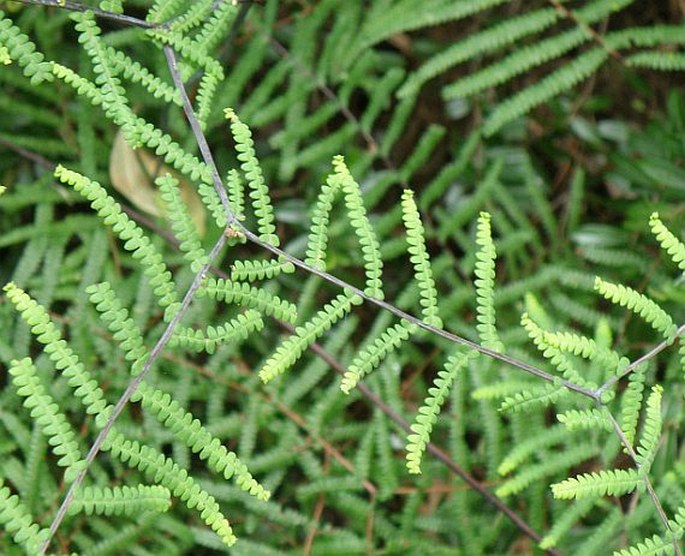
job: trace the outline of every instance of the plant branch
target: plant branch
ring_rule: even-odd
[[[201,268],[188,289],[182,301],[180,309],[174,316],[151,351],[141,371],[132,381],[116,403],[107,421],[92,445],[86,457],[86,465],[78,474],[71,484],[63,501],[49,528],[49,533],[38,553],[45,554],[53,537],[67,513],[70,506],[73,501],[76,490],[80,487],[90,467],[117,419],[155,362],[170,339],[176,327],[188,310],[191,302],[202,281],[209,269],[211,264],[216,258],[226,242],[226,236],[221,234],[210,253],[208,262]]]

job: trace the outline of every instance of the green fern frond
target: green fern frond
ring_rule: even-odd
[[[119,204],[114,201],[99,183],[92,181],[78,173],[67,169],[60,165],[56,169],[54,175],[63,183],[67,183],[88,200],[106,225],[110,226],[124,243],[124,248],[132,252],[132,256],[141,262],[149,282],[158,298],[160,306],[166,309],[165,315],[167,318],[176,311],[179,304],[175,287],[171,273],[167,268],[160,253],[156,250],[149,239],[144,233],[122,210]]]
[[[553,24],[559,18],[559,14],[553,7],[534,11],[511,19],[480,32],[470,35],[464,39],[456,42],[428,60],[415,72],[411,74],[397,94],[400,99],[411,94],[415,94],[425,82],[442,73],[451,67],[457,65],[474,57],[483,55],[513,43],[519,39],[528,35],[539,32]]]
[[[539,543],[539,548],[546,550],[557,546],[559,540],[571,530],[573,526],[589,512],[595,504],[595,500],[589,499],[581,499],[570,506],[558,517],[555,516],[554,523],[552,527]]]
[[[124,12],[123,5],[123,0],[100,0],[100,8],[101,10],[117,14],[121,14]]]
[[[653,535],[652,537],[643,539],[642,541],[628,548],[613,552],[613,556],[658,556],[669,555],[673,553],[673,541],[668,541],[657,535]]]
[[[349,366],[342,379],[341,386],[341,390],[347,394],[367,375],[371,372],[394,350],[403,342],[416,332],[417,326],[407,321],[403,321],[385,330],[377,337],[359,352]]]
[[[160,512],[167,512],[171,505],[169,489],[159,485],[137,485],[133,487],[125,486],[101,487],[90,486],[79,489],[75,492],[74,498],[69,510],[71,515],[82,512],[88,515],[96,514],[109,516],[114,515],[127,515],[134,516],[145,511]]]
[[[531,485],[537,482],[542,481],[547,477],[552,476],[580,464],[596,455],[598,448],[590,444],[577,444],[564,451],[559,451],[553,454],[547,455],[542,462],[532,465],[528,465],[512,478],[506,481],[496,489],[495,493],[501,497],[511,496],[520,492]]]
[[[180,54],[183,59],[191,64],[197,69],[202,69],[207,73],[214,75],[219,81],[223,81],[224,77],[223,69],[220,63],[203,49],[198,47],[197,43],[189,37],[185,35],[177,33],[169,29],[159,28],[153,28],[146,31],[149,36],[163,45],[168,45],[174,48],[174,50]]]
[[[29,78],[32,85],[37,85],[45,81],[53,81],[52,68],[52,63],[44,61],[44,57],[42,53],[38,52],[35,45],[10,19],[6,17],[4,12],[0,9],[0,46],[4,48],[7,53],[7,59],[17,62],[23,69],[24,75]]]
[[[685,71],[685,53],[681,52],[673,52],[661,50],[653,50],[636,53],[626,58],[626,65],[630,67],[640,67],[663,71]]]
[[[75,390],[74,395],[81,400],[88,414],[95,415],[96,422],[101,425],[108,417],[111,409],[106,402],[103,392],[72,350],[64,340],[58,330],[52,322],[46,310],[13,283],[9,282],[4,288],[8,298],[15,306],[16,310],[20,312],[22,319],[31,327],[31,331],[36,337],[39,342],[45,346],[44,350],[48,355],[55,367],[68,379],[68,384]]]
[[[514,396],[506,397],[500,406],[499,411],[504,412],[511,412],[515,413],[529,411],[543,407],[549,406],[568,394],[568,391],[560,382],[556,380],[552,383],[547,383],[541,386],[536,386],[515,394]]]
[[[402,216],[406,230],[408,247],[411,261],[414,267],[414,274],[416,278],[421,298],[420,303],[422,307],[422,315],[425,322],[438,328],[442,328],[442,322],[439,316],[439,311],[437,303],[437,294],[429,257],[426,249],[424,228],[411,190],[404,190],[402,198]]]
[[[245,210],[244,185],[239,172],[232,168],[227,174],[225,182],[230,207],[237,220],[241,221],[245,220]]]
[[[184,254],[184,258],[189,262],[192,272],[197,273],[210,260],[203,248],[196,228],[191,218],[178,186],[178,180],[167,174],[156,179],[155,182],[160,189],[162,200],[166,207],[166,214],[171,223],[174,234],[180,243],[179,248]]]
[[[477,222],[476,243],[480,248],[476,253],[476,260],[474,272],[475,276],[474,284],[476,288],[477,310],[477,323],[476,328],[483,345],[497,351],[503,351],[503,345],[496,330],[494,299],[496,250],[492,239],[490,222],[491,216],[485,212],[481,212]]]
[[[245,339],[253,332],[261,330],[264,325],[260,312],[253,310],[247,310],[246,312],[223,324],[215,326],[209,326],[205,329],[178,328],[168,342],[170,347],[179,346],[198,352],[214,353],[218,345]]]
[[[8,533],[12,535],[15,543],[24,547],[26,553],[31,555],[39,553],[39,549],[50,534],[48,529],[42,529],[34,522],[32,517],[27,509],[20,501],[18,495],[11,495],[10,490],[4,483],[4,479],[0,476],[0,522]]]
[[[87,462],[82,458],[78,445],[77,436],[64,415],[37,375],[37,371],[30,358],[25,358],[19,361],[14,359],[10,364],[9,371],[19,395],[25,398],[23,406],[30,410],[31,416],[34,421],[41,429],[52,448],[52,452],[61,458],[57,461],[58,466],[65,467],[65,480],[70,483],[80,471],[85,468]]]
[[[144,345],[142,334],[139,328],[129,316],[128,310],[122,304],[108,282],[92,285],[85,289],[91,303],[96,307],[102,319],[113,333],[113,338],[124,352],[126,360],[132,361],[131,373],[134,377],[140,372],[148,356],[148,352]]]
[[[607,299],[614,303],[627,308],[643,318],[647,322],[665,338],[670,341],[674,338],[677,331],[677,328],[669,314],[654,301],[634,290],[621,284],[614,284],[603,280],[598,277],[595,280],[595,289]]]
[[[652,232],[661,246],[668,254],[676,265],[685,272],[685,245],[679,240],[675,236],[661,221],[658,213],[654,212],[650,217],[649,225]]]
[[[237,260],[232,263],[230,277],[232,281],[242,281],[251,282],[259,280],[270,279],[274,278],[282,273],[285,274],[292,274],[295,270],[294,266],[290,261],[281,258],[274,260]]]
[[[143,381],[131,401],[141,401],[143,408],[151,412],[159,422],[167,428],[203,460],[207,460],[207,465],[215,472],[221,475],[227,480],[233,478],[240,488],[261,500],[268,500],[271,494],[251,476],[244,463],[239,460],[234,452],[228,451],[219,439],[210,434],[200,421],[191,414],[183,409],[177,401],[172,399],[169,394],[153,387]]]
[[[419,409],[418,414],[410,428],[412,432],[407,436],[406,457],[406,465],[410,474],[421,474],[421,462],[433,428],[442,407],[458,374],[467,366],[469,362],[477,356],[476,352],[470,351],[465,353],[459,353],[450,356],[443,370],[439,371],[433,385],[428,391],[429,395]]]
[[[335,196],[339,188],[339,180],[333,175],[329,175],[325,184],[322,185],[321,190],[318,196],[311,219],[310,229],[307,244],[305,262],[311,266],[322,271],[326,271],[326,252],[328,240],[328,232],[330,221],[330,216]]]
[[[629,382],[623,394],[621,401],[621,428],[625,435],[628,441],[632,444],[635,437],[642,405],[645,377],[645,369],[643,365],[642,368],[635,369],[628,377]]]
[[[217,300],[240,305],[256,309],[264,314],[293,323],[297,320],[297,307],[289,302],[269,293],[265,290],[253,287],[246,283],[233,282],[229,280],[210,278],[205,279],[197,293],[201,296],[207,296]]]
[[[196,98],[198,104],[197,111],[197,118],[202,130],[206,130],[207,126],[207,120],[209,117],[212,109],[217,87],[219,84],[219,77],[212,73],[206,72],[201,79]]]
[[[295,333],[281,344],[276,351],[267,361],[259,372],[261,380],[266,383],[277,377],[294,364],[302,355],[307,347],[324,333],[330,329],[332,325],[351,311],[353,305],[361,305],[362,299],[359,295],[346,291],[327,304],[308,322],[296,328]]]
[[[12,58],[10,57],[9,50],[4,46],[0,46],[0,64],[6,65],[10,65],[12,62]]]
[[[513,448],[501,462],[497,469],[498,473],[503,476],[508,474],[518,468],[532,456],[544,453],[549,450],[551,446],[561,443],[568,438],[568,434],[563,427],[556,426],[541,430],[538,434],[528,436],[514,446]]]
[[[113,429],[105,442],[103,449],[108,449],[116,457],[131,467],[138,469],[147,475],[153,482],[158,483],[170,490],[174,496],[178,497],[191,509],[196,508],[204,521],[220,538],[228,546],[232,546],[237,540],[228,521],[221,512],[219,506],[214,497],[201,488],[187,472],[167,457],[148,446],[141,446],[139,442],[129,440],[122,434]]]
[[[657,451],[661,439],[661,435],[663,420],[661,414],[661,401],[663,390],[663,386],[656,385],[652,388],[652,392],[647,400],[646,415],[639,443],[637,447],[636,463],[639,465],[640,476],[644,476],[648,474]]]
[[[612,425],[606,417],[604,413],[598,409],[593,408],[582,410],[570,410],[556,415],[557,420],[564,425],[567,429],[572,431],[581,429],[594,430],[602,429],[608,431],[612,431]]]
[[[334,156],[333,163],[335,176],[343,192],[350,222],[360,242],[366,277],[365,293],[378,299],[384,299],[381,276],[383,263],[381,258],[379,242],[367,216],[359,186],[350,173],[342,156]]]
[[[551,486],[554,497],[558,499],[578,499],[586,497],[621,496],[632,492],[636,489],[644,488],[643,480],[635,469],[616,469],[582,474],[555,484]]]
[[[265,183],[261,168],[256,158],[251,131],[238,117],[232,109],[228,108],[224,111],[226,117],[230,122],[231,131],[234,138],[237,157],[241,163],[241,168],[251,190],[249,195],[252,200],[253,209],[257,218],[260,240],[275,246],[279,246],[279,241],[274,224],[273,210],[267,187]]]
[[[185,33],[202,24],[210,12],[213,5],[213,0],[195,0],[188,8],[185,12],[178,15],[170,22],[169,27],[175,32],[181,34]],[[155,9],[155,16],[160,15]],[[151,9],[150,14],[153,14]]]
[[[484,136],[491,136],[509,122],[529,112],[534,108],[568,90],[589,77],[605,62],[610,55],[605,49],[595,48],[581,55],[554,72],[536,84],[522,90],[513,96],[498,104],[494,111],[489,115],[484,124],[483,130]]]

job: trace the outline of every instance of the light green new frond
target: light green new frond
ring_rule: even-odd
[[[416,93],[425,82],[442,73],[451,67],[477,56],[481,56],[515,42],[522,37],[541,31],[553,24],[559,16],[558,12],[551,8],[544,8],[516,17],[477,33],[470,35],[464,39],[453,44],[428,60],[414,73],[410,75],[398,92],[398,97],[402,98],[408,95]]]
[[[167,512],[171,505],[169,489],[159,485],[137,485],[133,487],[125,486],[103,487],[88,486],[77,490],[69,510],[71,515],[82,512],[88,515],[96,514],[109,516],[114,515],[128,515],[134,517],[145,511],[160,512]]]
[[[194,38],[194,43],[196,47],[204,52],[210,52],[226,37],[229,27],[233,22],[238,12],[237,2],[222,2],[217,5],[215,1],[212,5],[212,10],[209,17],[204,19],[202,27],[199,32]]]
[[[559,382],[556,381],[552,383],[547,383],[541,386],[535,386],[511,396],[506,397],[500,406],[499,410],[503,412],[511,412],[515,413],[534,410],[549,406],[568,394],[568,390]]]
[[[39,342],[45,346],[44,350],[48,355],[54,365],[68,380],[69,386],[75,389],[74,395],[80,399],[88,414],[95,415],[97,423],[101,423],[108,417],[110,411],[101,389],[62,337],[59,331],[51,321],[47,311],[21,289],[11,282],[3,288],[8,298],[20,313],[22,318],[29,326]]]
[[[660,441],[663,421],[661,413],[661,403],[663,387],[659,385],[655,385],[647,401],[646,416],[637,450],[636,462],[639,466],[640,476],[644,476],[648,474],[657,451]]]
[[[207,264],[209,259],[205,251],[202,247],[198,233],[189,213],[178,186],[178,181],[168,173],[154,180],[160,189],[162,200],[166,207],[166,214],[171,223],[174,234],[180,243],[179,248],[184,254],[184,258],[189,261],[191,270],[195,273],[199,272],[203,265]]]
[[[253,287],[246,283],[234,282],[228,280],[209,277],[205,279],[198,292],[199,296],[205,295],[217,300],[240,305],[256,309],[268,316],[273,315],[277,318],[293,323],[297,320],[297,309],[295,305],[289,302],[269,293],[265,290]]]
[[[6,59],[16,61],[23,70],[24,75],[30,78],[31,85],[37,85],[44,81],[53,81],[52,68],[52,63],[44,61],[44,57],[42,53],[38,52],[35,45],[10,19],[5,17],[5,13],[0,9],[0,47],[3,47],[7,53]]]
[[[577,444],[565,450],[546,455],[540,463],[526,466],[510,479],[506,481],[496,489],[495,493],[501,497],[511,496],[520,492],[532,484],[543,480],[580,464],[596,455],[599,449],[590,444]]]
[[[554,497],[558,499],[578,499],[586,497],[619,496],[633,492],[637,488],[645,486],[636,469],[616,469],[582,474],[555,484],[551,486]]]
[[[59,165],[55,171],[55,176],[63,183],[67,183],[88,200],[106,225],[110,226],[124,243],[124,248],[132,252],[132,256],[140,262],[154,292],[159,299],[159,304],[167,310],[165,317],[173,313],[178,305],[176,289],[170,272],[167,268],[160,253],[156,250],[149,239],[144,233],[122,210],[118,203],[111,198],[100,184]]]
[[[123,5],[123,0],[100,0],[100,10],[107,11],[112,13],[121,14],[124,12]]]
[[[178,328],[169,341],[169,347],[180,346],[196,352],[204,352],[211,354],[215,352],[216,346],[239,340],[244,340],[253,332],[261,330],[264,325],[260,312],[253,310],[247,310],[246,312],[223,324],[216,326],[209,326],[205,329]]]
[[[148,356],[148,352],[144,345],[142,334],[139,328],[129,316],[128,310],[123,306],[108,282],[92,285],[85,289],[91,302],[101,314],[100,316],[113,334],[113,338],[124,352],[126,360],[132,361],[131,373],[134,377],[141,371],[144,363]]]
[[[139,442],[128,440],[119,432],[113,430],[105,442],[105,449],[109,449],[113,455],[131,467],[136,468],[145,473],[153,482],[158,483],[170,490],[174,496],[179,498],[191,509],[196,508],[204,521],[221,538],[222,542],[228,546],[232,546],[237,540],[228,521],[222,513],[219,506],[214,497],[200,487],[189,474],[170,459],[148,446],[141,446]]]
[[[346,291],[327,304],[309,321],[303,325],[296,328],[295,334],[291,336],[280,345],[275,352],[267,361],[259,373],[261,380],[266,383],[277,377],[294,364],[302,355],[307,347],[332,327],[332,325],[351,311],[353,305],[360,305],[363,299],[356,294]]]
[[[604,48],[595,48],[579,56],[575,59],[549,75],[541,81],[520,91],[512,97],[500,103],[484,122],[483,131],[486,136],[492,135],[509,122],[527,113],[533,108],[555,97],[591,76],[610,55]]]
[[[632,289],[621,284],[614,284],[603,280],[598,277],[595,280],[595,289],[607,299],[614,303],[627,308],[640,316],[659,332],[668,340],[672,340],[677,332],[677,328],[672,319],[657,303],[646,296]]]
[[[452,384],[459,373],[467,366],[469,362],[477,356],[476,352],[470,351],[465,353],[460,352],[455,355],[450,356],[443,370],[439,371],[432,387],[428,389],[429,394],[420,408],[414,422],[411,426],[412,433],[407,436],[406,457],[406,465],[410,474],[420,474],[422,458],[430,438],[433,426],[436,422],[441,409],[451,389]]]
[[[168,393],[158,390],[143,381],[132,398],[133,401],[141,401],[143,408],[151,412],[158,421],[162,424],[203,460],[207,461],[208,467],[228,480],[233,478],[240,488],[261,500],[268,500],[271,494],[251,476],[245,464],[238,459],[235,453],[226,449],[219,439],[211,435],[198,419],[194,418],[192,414],[184,410],[178,402],[172,399]]]
[[[628,377],[629,382],[622,396],[621,403],[621,428],[625,435],[628,441],[632,444],[635,437],[642,405],[645,377],[645,369],[643,365],[642,368],[635,369]]]
[[[685,245],[675,237],[675,236],[663,223],[660,219],[658,213],[654,212],[650,217],[649,225],[652,232],[661,246],[678,266],[681,270],[685,271]]]
[[[476,254],[476,261],[474,270],[477,304],[477,323],[476,327],[480,338],[485,346],[496,351],[503,351],[503,346],[496,330],[494,298],[496,249],[491,235],[490,216],[487,212],[481,212],[477,222],[476,243],[480,247]]]
[[[269,195],[268,189],[265,183],[261,168],[255,154],[251,131],[238,117],[232,109],[227,108],[224,112],[227,119],[231,121],[230,125],[236,148],[238,160],[242,163],[241,167],[250,190],[250,196],[257,220],[260,239],[274,246],[279,246],[279,239],[275,232],[273,209]]]
[[[88,98],[94,106],[99,106],[103,104],[102,94],[98,87],[91,81],[81,76],[69,68],[55,62],[52,66],[52,74],[74,88],[79,96],[84,96]]]
[[[31,417],[40,428],[47,439],[53,453],[61,458],[56,462],[60,467],[65,467],[65,480],[70,483],[79,471],[85,467],[86,463],[82,457],[78,445],[77,436],[64,415],[37,375],[37,371],[30,358],[25,358],[20,361],[14,360],[10,364],[9,373],[13,378],[13,382],[18,394],[25,399],[23,405],[30,410]]]
[[[49,536],[49,529],[42,529],[35,523],[27,508],[20,501],[19,496],[15,495],[11,495],[10,489],[5,485],[2,477],[0,477],[0,524],[4,525],[4,530],[11,535],[17,545],[23,546],[27,554],[33,555],[39,553],[39,548]]]
[[[202,130],[206,132],[207,122],[213,107],[212,103],[215,97],[217,87],[220,81],[219,76],[209,72],[206,72],[201,79],[196,98],[198,104],[197,113],[197,118]]]
[[[175,51],[179,53],[184,60],[192,64],[195,68],[202,69],[215,76],[220,81],[224,79],[224,74],[223,69],[220,63],[201,48],[189,37],[164,28],[156,28],[145,31],[152,39],[156,39],[164,45],[168,45],[174,48]]]
[[[408,249],[421,296],[420,303],[422,307],[422,315],[425,322],[438,328],[442,328],[442,322],[439,316],[439,311],[437,303],[437,293],[429,258],[425,243],[425,233],[415,201],[413,191],[409,190],[404,190],[402,198],[402,216],[407,234]]]
[[[311,219],[309,235],[307,245],[305,262],[321,271],[326,271],[326,252],[328,240],[328,230],[330,222],[330,215],[334,199],[339,187],[339,181],[335,175],[329,175],[326,183],[322,185]]]
[[[245,210],[244,185],[239,172],[232,168],[227,174],[225,182],[229,204],[233,213],[238,221],[245,221]]]
[[[351,224],[360,242],[366,277],[365,293],[378,299],[384,299],[381,276],[383,263],[381,258],[379,242],[367,216],[359,186],[350,173],[341,155],[333,157],[333,165],[335,174],[344,193],[345,202]]]
[[[594,362],[597,366],[611,374],[620,374],[628,365],[629,361],[626,357],[622,357],[613,350],[598,346],[594,340],[581,335],[567,332],[560,332],[552,333],[543,331],[544,340],[548,345],[556,348],[563,352],[569,353]]]
[[[138,62],[132,59],[124,53],[107,46],[106,51],[107,59],[114,71],[119,73],[126,79],[134,83],[139,83],[150,93],[156,98],[162,98],[165,102],[175,104],[180,107],[182,103],[178,90],[152,73]]]
[[[201,24],[211,10],[213,4],[213,0],[197,0],[191,4],[186,12],[176,16],[170,23],[169,28],[177,33],[186,33]],[[157,12],[155,15],[158,16]]]
[[[377,337],[359,352],[349,366],[342,379],[341,386],[341,390],[347,394],[367,375],[375,369],[393,350],[397,349],[402,342],[407,340],[417,330],[417,326],[407,321],[403,321],[383,331],[379,337]]]
[[[570,410],[556,415],[557,420],[565,426],[569,431],[578,430],[595,430],[602,429],[608,431],[612,431],[612,426],[610,422],[606,417],[603,412],[595,408],[581,410]]]
[[[294,266],[290,261],[281,258],[273,260],[235,260],[231,266],[231,272],[230,277],[232,281],[244,281],[251,282],[261,280],[274,278],[282,273],[285,274],[292,274],[295,270]]]

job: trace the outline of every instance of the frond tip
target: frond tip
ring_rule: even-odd
[[[560,499],[577,499],[587,497],[619,496],[633,492],[637,488],[644,488],[644,482],[635,469],[615,469],[583,474],[552,485],[552,491],[555,498]]]

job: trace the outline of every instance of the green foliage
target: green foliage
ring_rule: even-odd
[[[0,108],[1,252],[0,367],[7,369],[0,402],[0,553],[58,550],[76,554],[140,554],[259,553],[504,554],[516,549],[523,533],[533,536],[528,551],[557,547],[564,554],[675,552],[684,524],[685,476],[679,464],[684,348],[674,349],[683,319],[682,167],[685,105],[678,91],[665,96],[666,72],[682,70],[683,27],[668,7],[636,16],[630,0],[522,3],[379,0],[367,4],[320,0],[298,3],[171,0],[150,2],[101,1],[93,11],[10,5],[0,15]],[[146,177],[114,190],[113,138],[124,136]],[[205,231],[196,229],[185,199],[194,189],[213,218]],[[48,528],[70,488],[74,497],[54,540]],[[137,205],[142,190],[161,202],[155,213]],[[408,432],[404,450],[396,426]],[[603,499],[632,494],[630,502]],[[97,447],[92,464],[82,455]],[[657,114],[665,97],[667,116]]]

